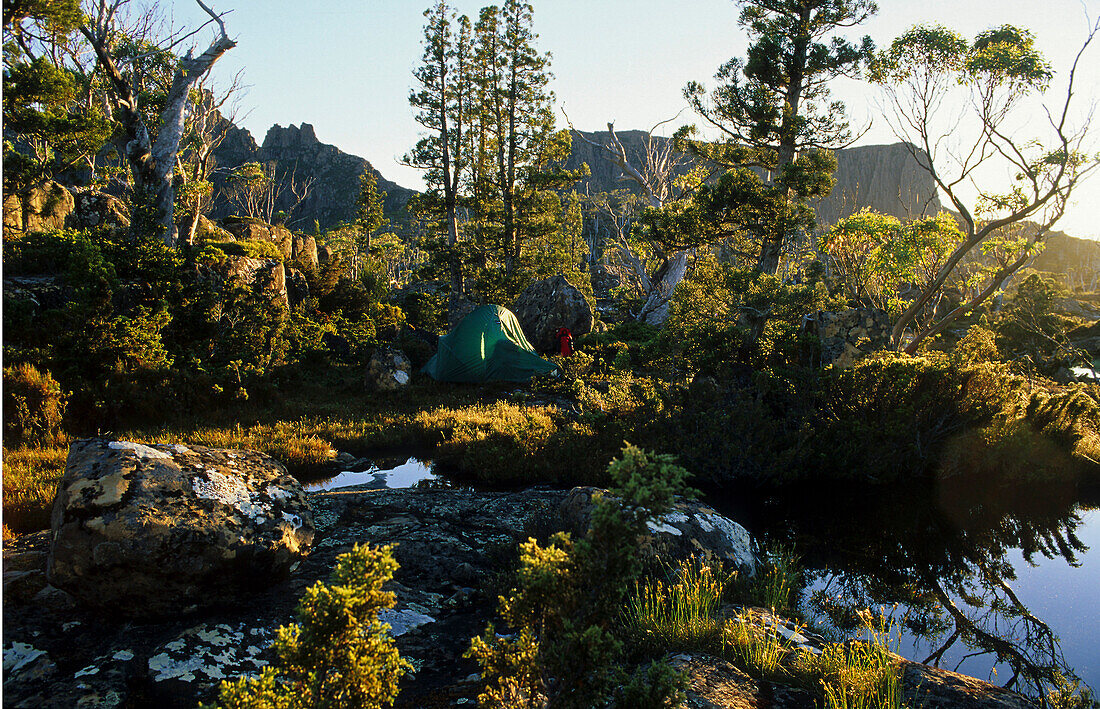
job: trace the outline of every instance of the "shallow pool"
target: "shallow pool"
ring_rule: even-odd
[[[391,467],[381,467],[377,464],[372,464],[360,471],[350,470],[342,472],[330,478],[313,482],[305,485],[307,491],[331,490],[353,486],[364,486],[368,489],[386,489],[407,488],[415,486],[423,481],[439,480],[433,469],[433,464],[429,461],[423,461],[415,457],[408,457],[405,462],[395,466],[390,463],[381,463]]]

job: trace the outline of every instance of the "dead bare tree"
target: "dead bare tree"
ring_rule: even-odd
[[[236,46],[236,42],[228,37],[223,19],[200,0],[195,1],[210,18],[203,26],[212,22],[218,27],[218,33],[207,49],[195,58],[190,48],[178,61],[156,131],[156,138],[140,112],[139,94],[125,76],[123,62],[112,53],[117,33],[116,21],[120,10],[130,0],[96,0],[86,11],[86,21],[79,29],[94,51],[100,68],[106,76],[113,92],[125,137],[125,156],[133,177],[136,203],[152,210],[152,226],[167,245],[175,247],[177,240],[177,229],[173,218],[175,194],[172,176],[185,126],[185,115],[191,89],[224,53]],[[199,31],[201,27],[191,32],[171,39],[157,51],[169,51]],[[142,228],[141,220],[133,219],[133,228]]]
[[[566,114],[566,119],[573,133],[582,141],[596,148],[602,156],[622,170],[622,179],[635,184],[653,209],[659,209],[672,199],[682,197],[677,194],[676,179],[687,158],[676,150],[674,140],[658,140],[653,133],[663,125],[675,120],[677,116],[658,123],[648,131],[640,166],[635,166],[615,131],[613,121],[607,124],[607,139],[602,142],[593,141],[576,129]],[[635,253],[627,239],[619,239],[615,245],[621,256],[621,262],[632,270],[631,279],[637,283],[645,295],[643,304],[635,316],[637,320],[656,326],[662,325],[668,317],[669,307],[674,290],[686,274],[691,253],[690,249],[666,250],[658,244],[652,245],[658,265],[651,275],[644,267],[645,260]]]
[[[228,180],[222,195],[237,209],[238,214],[272,223],[279,205],[283,204],[284,223],[296,211],[309,195],[316,178],[312,176],[299,176],[296,164],[288,170],[279,171],[277,164],[273,162],[266,163],[250,162],[229,170]]]
[[[241,75],[239,71],[228,88],[216,95],[205,86],[208,73],[199,82],[195,90],[197,97],[188,113],[187,130],[177,157],[176,173],[180,184],[177,190],[179,197],[185,200],[188,211],[180,231],[185,235],[184,240],[189,246],[194,243],[201,215],[211,207],[213,200],[213,189],[210,179],[215,168],[213,153],[221,145],[236,121],[236,111],[231,109],[226,116],[226,106],[241,90]]]

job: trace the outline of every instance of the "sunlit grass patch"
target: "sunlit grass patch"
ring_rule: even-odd
[[[722,654],[730,658],[750,674],[767,679],[780,673],[781,663],[790,650],[789,645],[776,628],[767,621],[764,615],[747,610],[743,610],[723,624],[721,635]]]
[[[70,442],[65,438],[57,438],[39,446],[22,446],[3,449],[3,511],[5,528],[17,533],[40,530],[49,526],[50,510],[57,486],[63,475]]]
[[[654,580],[638,585],[630,598],[625,612],[627,628],[637,641],[653,648],[698,649],[712,649],[717,645],[721,627],[718,617],[718,610],[723,596],[724,584],[721,571],[692,557],[679,563],[671,581]]]

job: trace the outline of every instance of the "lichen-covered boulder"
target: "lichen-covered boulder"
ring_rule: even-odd
[[[370,389],[378,391],[393,391],[407,385],[411,378],[412,364],[408,357],[398,349],[387,347],[381,347],[372,356],[368,365],[367,384]]]
[[[125,203],[120,199],[109,194],[93,190],[88,190],[77,194],[75,198],[75,208],[70,219],[73,225],[78,228],[85,228],[106,227],[119,234],[130,227],[130,221]]]
[[[3,227],[6,232],[19,232],[44,231],[63,228],[67,219],[74,209],[74,197],[62,184],[50,181],[20,193],[5,193],[3,201]]]
[[[889,315],[884,311],[874,308],[854,308],[837,311],[820,311],[806,318],[805,325],[808,334],[814,335],[819,339],[821,350],[820,366],[834,365],[839,368],[848,368],[861,359],[873,353],[888,348],[891,332]]]
[[[512,309],[520,323],[524,333],[538,352],[549,352],[558,349],[556,334],[560,328],[568,328],[576,338],[593,330],[594,316],[592,306],[582,292],[574,286],[562,275],[558,275],[533,283],[525,289],[516,301]]]
[[[311,507],[302,488],[281,464],[263,453],[178,445],[149,445],[87,438],[73,443],[54,502],[47,573],[50,582],[88,605],[110,613],[140,618],[175,615],[236,599],[242,592],[262,588],[284,577],[309,551],[314,533]]]
[[[739,524],[723,516],[708,506],[697,502],[677,502],[669,513],[647,523],[650,534],[642,541],[642,553],[672,559],[681,559],[694,556],[707,560],[718,561],[736,570],[744,577],[755,576],[756,566],[751,537],[747,530]],[[564,526],[575,534],[584,534],[590,522],[594,495],[607,493],[592,487],[578,487],[572,489],[560,505],[560,514]]]
[[[286,307],[290,308],[286,272],[283,262],[276,259],[261,259],[244,256],[228,255],[214,263],[197,267],[199,280],[208,283],[213,290],[222,291],[231,285],[241,286],[274,303],[280,303]]]

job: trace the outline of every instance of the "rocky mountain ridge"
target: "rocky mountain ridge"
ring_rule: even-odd
[[[312,124],[304,123],[299,126],[272,126],[259,146],[248,130],[230,125],[226,138],[215,153],[222,185],[225,171],[248,162],[274,163],[280,174],[294,170],[298,178],[313,178],[311,192],[292,216],[289,226],[298,231],[311,230],[315,221],[324,229],[355,217],[354,196],[357,192],[359,176],[368,169],[378,177],[379,187],[387,193],[384,207],[391,220],[418,191],[401,186],[386,178],[367,160],[320,141]],[[820,225],[829,225],[866,206],[904,220],[934,214],[943,208],[931,179],[904,143],[847,148],[837,151],[838,169],[835,175],[837,182],[831,195],[814,203]],[[1032,265],[1037,269],[1068,274],[1070,285],[1088,290],[1097,288],[1100,277],[1100,241],[1074,238],[1058,231]],[[589,193],[631,188],[618,167],[603,157],[594,146],[574,135],[572,151],[564,167],[575,169],[585,162],[593,174],[575,185],[578,192]],[[647,132],[639,130],[616,131],[631,161],[640,165],[646,149]],[[587,140],[599,143],[606,138],[606,132],[576,131]],[[232,210],[222,204],[212,217],[225,217]],[[290,197],[285,194],[275,209],[288,209]],[[659,146],[669,139],[657,138]]]
[[[399,212],[416,192],[388,180],[364,158],[346,153],[335,146],[320,142],[311,123],[283,127],[277,124],[268,129],[262,145],[258,145],[249,131],[234,125],[229,127],[226,137],[213,154],[220,169],[215,176],[215,188],[225,186],[227,170],[249,162],[274,163],[277,175],[288,175],[293,172],[296,179],[313,181],[308,195],[291,216],[287,226],[298,230],[311,229],[316,221],[323,230],[341,222],[354,220],[356,213],[355,200],[359,187],[359,177],[368,170],[377,177],[379,189],[387,194],[384,204],[385,213],[392,215]],[[276,210],[289,211],[294,198],[287,190],[275,203]],[[227,216],[233,211],[229,205],[221,204],[212,215],[215,219]]]
[[[836,185],[829,196],[813,203],[821,225],[829,225],[867,206],[903,220],[937,214],[941,207],[934,183],[905,143],[897,143],[889,145],[873,145],[837,150]],[[621,169],[607,160],[591,142],[602,143],[607,140],[607,132],[574,131],[572,153],[564,166],[575,170],[587,162],[592,174],[577,184],[577,191],[593,193],[631,188],[633,184],[623,178]],[[648,140],[647,132],[639,130],[615,131],[632,165],[640,168],[644,162]],[[655,137],[655,147],[661,151],[668,144],[669,138]],[[691,165],[686,162],[677,174],[686,174]]]

